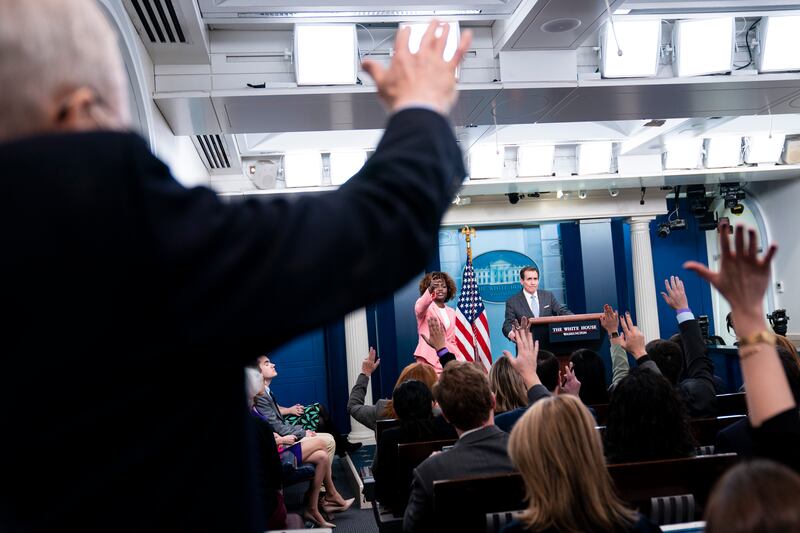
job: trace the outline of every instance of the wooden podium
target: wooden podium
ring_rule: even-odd
[[[532,319],[531,330],[535,340],[539,340],[539,349],[551,351],[562,360],[576,350],[584,348],[598,351],[606,336],[600,323],[601,313],[553,316]]]

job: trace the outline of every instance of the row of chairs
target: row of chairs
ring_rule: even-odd
[[[688,522],[702,515],[702,510],[715,483],[724,473],[738,461],[737,454],[722,454],[679,459],[609,465],[608,470],[617,488],[619,496],[655,522],[662,524]],[[481,533],[498,531],[510,517],[508,513],[524,508],[524,483],[520,474],[507,474],[438,481],[434,482],[434,527],[436,531],[456,531]]]
[[[691,429],[699,446],[698,457],[661,461],[610,465],[609,470],[623,499],[636,506],[658,523],[674,523],[678,521],[687,521],[700,514],[709,491],[722,472],[736,459],[736,454],[714,455],[713,446],[718,431],[737,421],[744,419],[746,415],[730,415],[713,418],[691,420]],[[455,514],[464,513],[468,507],[472,531],[483,530],[484,525],[498,521],[497,515],[485,519],[472,511],[477,510],[500,514],[522,508],[523,490],[522,481],[518,474],[494,476],[484,479],[449,480],[445,484],[460,490],[461,482],[467,482],[467,488],[474,492],[474,498],[488,502],[488,506],[471,505],[472,499],[463,500],[471,503],[452,508]],[[364,481],[366,498],[374,503],[373,509],[380,532],[400,531],[407,494],[400,493],[399,500],[406,496],[405,501],[374,502],[374,480],[367,477]],[[398,472],[409,473],[434,452],[453,444],[453,439],[399,445],[396,461]],[[376,430],[379,439],[382,432],[397,425],[397,420],[378,421]],[[503,487],[501,505],[495,505],[487,494],[493,494]],[[447,488],[443,488],[444,508],[448,507],[450,502],[457,502],[459,498],[449,499]],[[493,486],[495,477],[499,478],[497,487]],[[475,530],[476,519],[482,527]],[[458,527],[467,527],[459,521]],[[442,517],[449,516],[443,510]]]
[[[740,393],[722,394],[716,396],[717,412],[717,416],[745,415],[747,413],[746,400],[746,393],[742,392]],[[608,409],[608,404],[595,404],[589,406],[594,412],[598,425],[604,425],[607,423]]]

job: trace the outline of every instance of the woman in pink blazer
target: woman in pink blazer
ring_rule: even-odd
[[[446,346],[450,352],[454,354],[458,360],[465,360],[455,343],[456,317],[454,309],[444,304],[455,296],[456,289],[454,281],[446,272],[433,272],[426,275],[419,284],[420,296],[415,305],[415,313],[417,321],[419,337],[418,344],[414,353],[417,362],[426,363],[434,367],[438,375],[443,371],[436,351],[424,341],[421,335],[429,337],[428,317],[434,317],[440,321],[445,329],[446,341]]]

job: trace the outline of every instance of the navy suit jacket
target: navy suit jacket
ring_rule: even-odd
[[[506,301],[505,314],[505,319],[502,328],[503,334],[507,336],[512,327],[513,321],[525,317],[532,318],[532,313],[529,301],[523,290],[521,290]],[[573,314],[567,307],[560,303],[550,291],[539,289],[537,293],[539,304],[539,317],[567,315]]]
[[[431,111],[411,108],[393,115],[378,148],[359,173],[336,191],[319,195],[255,197],[236,203],[223,202],[208,188],[185,189],[135,134],[102,132],[51,135],[0,143],[4,207],[0,212],[2,303],[7,310],[0,363],[0,473],[0,531],[149,531],[264,531],[263,504],[256,490],[254,432],[244,397],[243,365],[303,332],[314,329],[392,293],[421,271],[435,252],[441,219],[464,175],[462,155],[447,119]],[[46,392],[54,379],[60,385],[56,407]]]

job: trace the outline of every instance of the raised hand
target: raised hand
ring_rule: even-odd
[[[666,293],[661,291],[661,294],[666,303],[674,310],[687,309],[688,307],[688,300],[685,291],[684,285],[681,279],[676,276],[672,276],[667,280],[665,280]]]
[[[557,394],[570,394],[578,397],[580,391],[581,383],[575,375],[573,363],[571,361],[568,367],[562,372],[560,382],[557,388]]]
[[[444,115],[448,114],[457,98],[455,73],[471,42],[472,34],[469,30],[462,33],[459,47],[450,61],[444,61],[443,54],[449,32],[449,24],[442,24],[434,19],[430,24],[422,39],[419,51],[415,54],[411,54],[408,47],[410,27],[403,28],[397,32],[394,48],[394,55],[388,69],[373,61],[364,61],[361,66],[374,80],[381,98],[392,112],[404,106],[419,104],[431,106]],[[435,35],[441,29],[441,35]]]
[[[616,313],[610,305],[606,304],[604,306],[604,311],[603,315],[600,319],[601,325],[603,328],[609,335],[613,333],[618,331],[619,327],[619,317],[617,311]]]
[[[538,359],[539,345],[538,341],[534,341],[527,317],[522,317],[519,321],[515,320],[513,324],[513,329],[516,333],[517,357],[515,358],[509,351],[503,351],[504,356],[508,358],[512,366],[521,376],[526,385],[529,388],[541,382],[536,372]]]
[[[645,344],[645,338],[642,332],[638,327],[634,325],[629,312],[626,312],[620,321],[623,333],[620,345],[638,360],[642,356],[646,355]]]
[[[429,336],[426,336],[420,332],[420,335],[426,343],[437,351],[446,347],[445,329],[437,317],[428,317],[427,322],[429,330]]]
[[[713,272],[706,265],[693,261],[686,262],[683,267],[694,272],[710,283],[724,296],[731,306],[733,320],[736,325],[737,334],[742,337],[765,329],[765,323],[763,307],[763,298],[769,283],[771,262],[777,249],[774,244],[770,246],[762,258],[758,258],[758,240],[754,229],[745,230],[740,224],[735,230],[735,249],[731,249],[727,223],[719,228],[721,256],[719,272]],[[748,232],[747,239],[744,231]]]
[[[367,356],[362,362],[362,373],[369,377],[375,370],[379,366],[380,361],[377,357],[376,350],[372,347],[370,347],[369,352]]]

